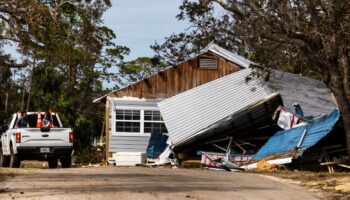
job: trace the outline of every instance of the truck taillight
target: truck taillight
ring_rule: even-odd
[[[71,132],[69,134],[69,142],[72,143],[73,143],[74,138],[74,134],[75,133]]]
[[[21,133],[20,132],[16,132],[15,136],[16,138],[16,143],[21,143]]]

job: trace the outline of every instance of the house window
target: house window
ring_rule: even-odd
[[[218,60],[214,59],[204,58],[200,58],[199,61],[199,68],[204,69],[217,69],[218,67]]]
[[[134,110],[118,109],[116,110],[116,114],[115,129],[116,133],[150,133],[155,132],[166,133],[168,132],[166,128],[162,118],[160,112],[156,110]]]
[[[117,109],[116,112],[116,132],[129,133],[138,133],[140,132],[141,116],[140,110],[127,110]]]
[[[149,133],[156,132],[163,133],[167,133],[167,130],[164,123],[160,113],[159,111],[146,110],[148,111],[144,111],[144,133]]]

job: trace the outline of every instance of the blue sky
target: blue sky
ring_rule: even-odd
[[[114,0],[113,5],[104,15],[105,24],[115,32],[117,36],[116,43],[119,45],[124,45],[130,48],[130,55],[125,58],[126,61],[132,60],[138,57],[145,56],[153,56],[154,52],[150,49],[150,45],[154,44],[155,41],[161,42],[164,41],[164,37],[170,36],[171,34],[180,32],[187,28],[187,22],[179,21],[174,17],[180,12],[178,8],[182,1],[183,0]]]

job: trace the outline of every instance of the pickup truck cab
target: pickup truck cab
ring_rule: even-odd
[[[3,126],[1,132],[0,155],[0,167],[9,167],[16,168],[20,167],[20,162],[23,160],[31,160],[48,161],[49,167],[52,168],[57,168],[59,159],[63,168],[69,168],[71,165],[71,157],[73,153],[73,131],[69,128],[63,128],[60,118],[56,113],[51,113],[51,120],[53,124],[48,128],[42,128],[40,124],[44,116],[44,112],[27,112],[28,128],[16,128],[16,125],[20,116],[17,113],[12,115],[7,124]]]

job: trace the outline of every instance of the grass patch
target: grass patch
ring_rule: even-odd
[[[248,171],[245,173],[252,173],[272,176],[288,180],[292,180],[292,182],[297,183],[311,191],[319,191],[323,193],[325,199],[350,199],[350,172],[337,172],[330,174],[327,172],[321,172],[299,171],[278,170],[266,171],[262,171],[254,170],[252,171]]]
[[[21,164],[21,168],[37,168],[41,169],[44,168],[48,168],[48,164],[47,162],[35,161],[22,161]]]

